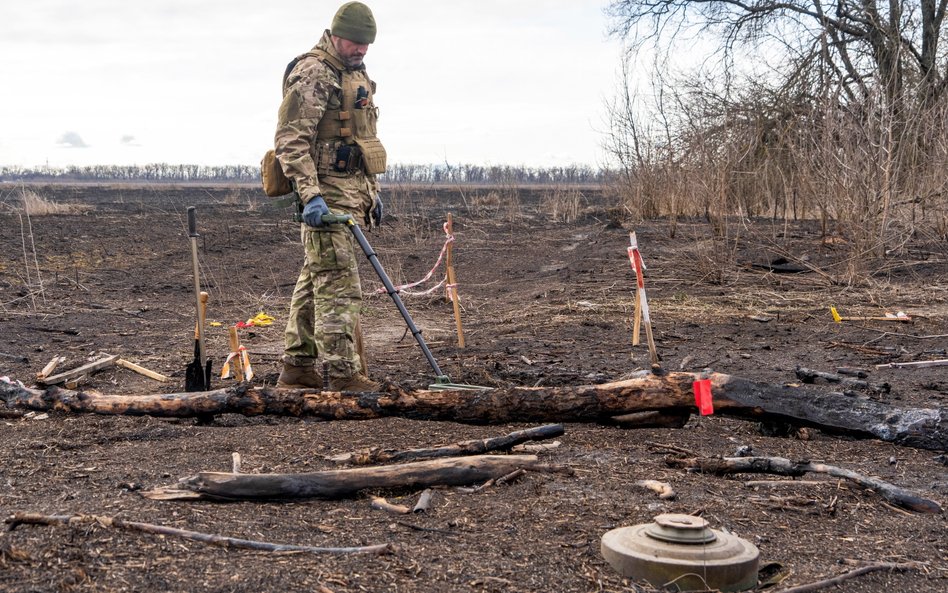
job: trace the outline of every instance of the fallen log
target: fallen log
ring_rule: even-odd
[[[508,451],[517,445],[532,440],[541,440],[564,435],[565,429],[560,423],[516,431],[500,437],[463,441],[450,445],[432,448],[421,448],[400,451],[375,447],[329,457],[330,461],[360,465],[365,465],[392,462],[404,462],[425,459],[481,454],[491,451]]]
[[[729,457],[725,458],[669,458],[665,461],[669,466],[695,470],[716,475],[728,475],[738,473],[762,473],[798,477],[810,472],[825,474],[846,479],[877,492],[888,501],[900,507],[923,513],[938,513],[942,511],[940,505],[936,502],[877,478],[870,477],[836,466],[815,462],[804,461],[796,462],[780,457]]]
[[[338,499],[368,488],[425,488],[433,486],[457,486],[476,483],[498,478],[518,469],[553,471],[560,469],[539,464],[535,455],[481,455],[385,466],[293,474],[239,474],[216,472],[202,472],[194,476],[183,478],[174,486],[161,487],[142,493],[146,498],[157,500],[185,500],[204,499],[224,501],[232,500],[279,500],[317,498],[324,499]]]
[[[438,420],[480,424],[522,422],[610,422],[613,417],[631,413],[682,408],[695,411],[692,384],[697,378],[711,379],[714,413],[748,419],[780,421],[858,437],[872,437],[897,444],[940,451],[948,450],[948,408],[900,408],[887,403],[797,386],[774,385],[717,373],[702,374],[679,372],[657,375],[645,371],[625,381],[586,386],[497,388],[485,391],[399,391],[361,394],[253,387],[245,383],[209,392],[144,395],[110,395],[66,390],[53,386],[44,390],[28,389],[19,384],[0,382],[0,396],[8,407],[88,413],[192,417],[220,414],[315,416],[330,420],[352,420],[397,416],[420,420]]]

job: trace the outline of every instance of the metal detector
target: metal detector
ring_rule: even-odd
[[[435,383],[429,385],[429,390],[487,390],[492,388],[476,385],[453,383],[448,376],[443,373],[421,335],[422,331],[417,328],[392,282],[384,270],[375,252],[367,240],[361,229],[350,214],[324,214],[321,219],[323,224],[345,224],[353,234],[375,271],[381,280],[389,296],[391,297],[436,375]]]

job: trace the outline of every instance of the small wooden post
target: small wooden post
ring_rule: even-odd
[[[453,243],[449,242],[447,246],[446,257],[446,275],[447,279],[446,294],[446,298],[452,300],[458,338],[458,348],[465,348],[465,342],[460,312],[459,299],[457,289],[455,272],[453,266],[452,253]],[[447,217],[446,229],[449,236],[453,236],[453,221],[452,214],[448,212]]]
[[[240,354],[240,343],[236,326],[229,326],[229,344],[230,352],[236,354],[231,361],[234,365],[233,377],[239,382],[244,380],[244,371],[242,358]]]
[[[632,341],[632,345],[636,346],[640,344],[641,328],[641,319],[642,315],[641,304],[641,294],[636,286],[634,301],[634,317]]]
[[[649,311],[644,285],[644,264],[639,251],[635,232],[630,232],[630,246],[628,250],[632,267],[636,277],[636,316],[633,333],[633,345],[637,342],[640,321],[639,314],[644,320],[652,367],[659,367],[659,360],[653,336]]]

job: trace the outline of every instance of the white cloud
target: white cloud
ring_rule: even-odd
[[[81,136],[77,133],[72,131],[68,131],[61,135],[56,143],[62,147],[73,148],[88,148],[88,145],[83,140]]]

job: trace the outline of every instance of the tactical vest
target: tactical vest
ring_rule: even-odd
[[[388,156],[377,135],[376,123],[378,118],[378,110],[373,101],[375,83],[369,79],[365,69],[350,70],[335,56],[321,49],[315,49],[300,56],[288,65],[284,78],[284,83],[290,72],[299,60],[307,56],[317,58],[339,77],[342,96],[339,109],[327,109],[318,123],[316,133],[315,159],[319,174],[336,175],[348,175],[360,169],[371,175],[384,173]]]

